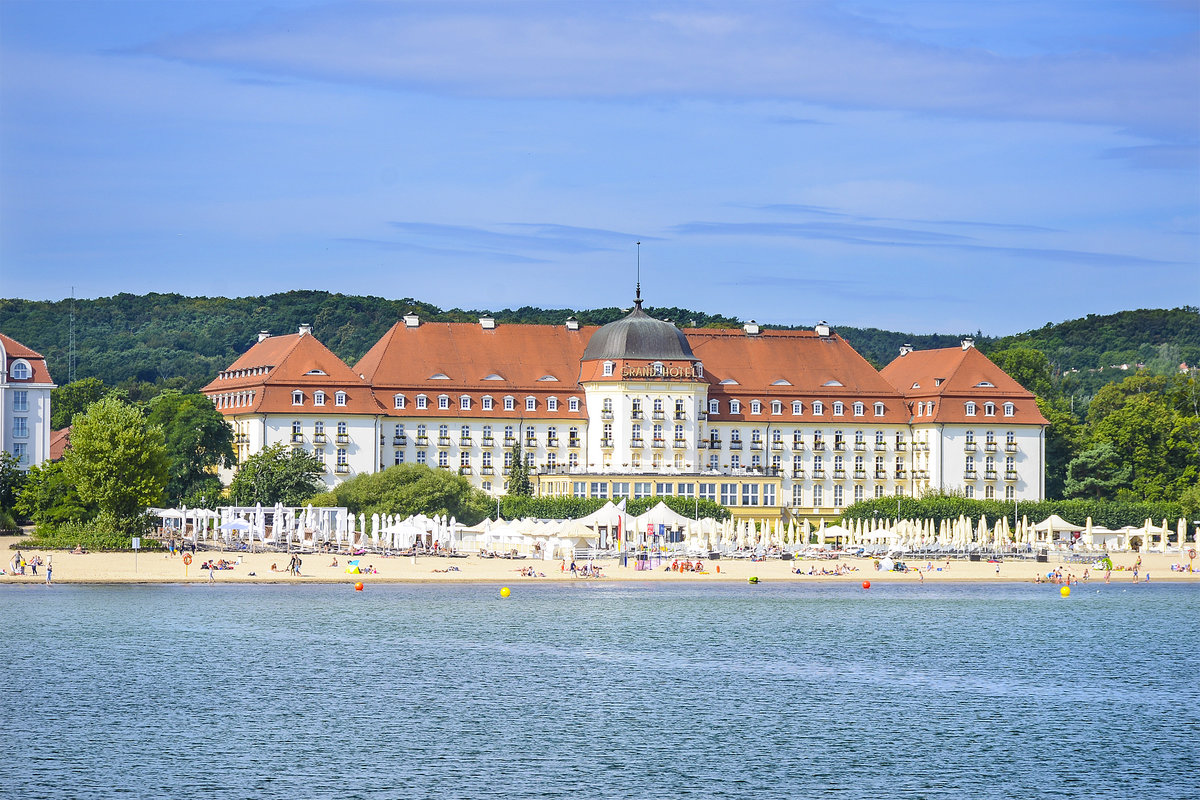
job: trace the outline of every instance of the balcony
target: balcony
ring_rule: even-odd
[[[644,413],[640,410],[636,410],[631,411],[631,419],[644,419]]]
[[[924,470],[914,470],[913,475],[914,479],[922,480],[926,480],[930,477],[928,471]]]
[[[438,447],[451,447],[451,441],[450,437],[446,436],[439,436],[438,441]]]
[[[579,449],[581,446],[579,438],[573,438],[568,440],[568,448],[575,449]]]
[[[601,419],[606,420],[612,420],[614,417],[614,412],[605,410],[601,412]]]
[[[895,476],[896,480],[905,480],[907,477],[907,471],[902,469],[896,471]]]
[[[313,440],[315,444],[324,444],[327,442],[327,438],[325,434],[321,433],[317,433],[313,435]]]
[[[976,444],[973,442],[966,442],[964,445],[964,452],[974,452],[976,449]]]
[[[712,449],[720,449],[723,440],[719,437],[711,437],[707,440],[708,446]]]
[[[997,480],[997,473],[994,469],[989,471],[985,471],[984,478],[989,481],[993,481]]]
[[[464,436],[459,438],[459,442],[460,446],[464,446],[468,447],[473,445],[473,441],[471,436]]]
[[[822,469],[814,469],[812,474],[814,479],[821,480],[825,478],[825,471]]]
[[[1010,471],[1005,471],[1005,481],[1018,481],[1018,473],[1014,470]]]
[[[792,469],[792,477],[801,479],[804,478],[804,468]]]
[[[337,464],[334,471],[338,474],[347,474],[351,471],[348,464]]]
[[[700,439],[697,444],[698,449],[705,449],[709,447],[709,440]]]
[[[997,444],[994,442],[989,442],[984,445],[985,452],[993,453],[997,451]]]
[[[874,447],[874,451],[879,452],[886,451],[887,447],[885,442],[875,442]]]
[[[813,447],[813,451],[823,451],[825,448],[824,442],[821,440],[814,440]]]
[[[887,476],[886,470],[877,470],[873,473],[876,480],[886,480]]]
[[[537,442],[536,438],[526,438],[524,446],[531,449],[537,447]]]
[[[429,440],[427,436],[418,435],[415,440],[416,446],[421,447],[428,446]]]
[[[504,441],[504,447],[509,448],[514,447],[517,443],[517,438],[510,436],[505,436]]]
[[[866,470],[854,470],[854,480],[865,480],[867,476]]]
[[[601,447],[609,449],[613,448],[613,439],[609,438],[601,438],[600,443]]]
[[[660,438],[652,439],[652,448],[665,448],[665,440]]]
[[[644,447],[644,440],[639,438],[637,439],[631,439],[630,444],[631,448],[639,449]]]
[[[686,417],[686,412],[682,411],[676,411],[674,414],[674,419],[677,421],[682,421],[686,420],[687,416]]]
[[[750,450],[759,450],[759,451],[763,450],[763,443],[760,441],[751,441],[750,446]]]
[[[347,444],[350,442],[350,438],[348,434],[340,433],[336,435],[336,440],[337,444]]]
[[[978,476],[976,470],[965,470],[964,475],[964,480],[976,480]]]
[[[697,415],[698,420],[702,421],[707,420],[708,412],[703,411],[699,411]]]
[[[661,411],[655,411],[651,413],[654,420],[665,420],[665,412]]]
[[[469,466],[460,466],[458,470],[458,474],[463,475],[468,475],[472,474],[472,468]]]
[[[907,446],[905,442],[901,441],[897,441],[895,444],[895,449],[898,451],[905,451]]]
[[[244,433],[240,433],[235,435],[235,443],[240,444],[249,444],[249,435]]]
[[[846,471],[843,469],[833,469],[833,479],[844,479],[846,476]]]
[[[1005,452],[1014,453],[1018,451],[1018,446],[1015,442],[1005,443]]]
[[[481,440],[481,446],[486,448],[490,448],[495,446],[495,442],[492,436],[484,436]]]
[[[556,437],[551,437],[547,439],[547,447],[551,448],[555,448],[559,446],[559,439]]]
[[[835,441],[833,445],[833,450],[836,451],[843,452],[847,449],[844,441]]]
[[[511,474],[511,467],[509,466],[505,466],[502,470],[502,475],[507,476]]]
[[[673,442],[673,446],[678,449],[683,449],[687,448],[688,444],[686,439],[676,438]]]
[[[928,452],[930,448],[928,442],[920,442],[919,445],[919,449],[923,451]]]
[[[393,446],[403,447],[407,445],[407,440],[406,436],[400,435],[402,436],[393,436]]]
[[[481,469],[481,474],[486,476],[490,476],[494,475],[494,468],[490,466],[483,466]]]
[[[304,444],[304,438],[302,434],[296,433],[292,433],[290,439],[290,443],[294,446],[298,446]]]
[[[729,442],[729,450],[743,450],[743,443],[739,440]]]
[[[792,449],[796,451],[802,451],[804,447],[803,441],[798,439],[797,439],[792,442]]]
[[[854,451],[865,451],[867,448],[865,442],[854,442]]]

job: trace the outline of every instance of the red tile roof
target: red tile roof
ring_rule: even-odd
[[[981,423],[991,418],[983,416],[983,403],[994,402],[998,407],[996,419],[1021,424],[1049,424],[1038,408],[1034,394],[1025,389],[974,347],[914,351],[898,357],[879,373],[910,401],[935,402],[933,418],[924,415],[912,417],[914,422],[957,423]],[[966,416],[966,404],[973,400],[978,407],[975,417]],[[1014,416],[1003,416],[1002,407],[1005,402],[1014,403]]]
[[[71,427],[69,426],[59,430],[51,430],[49,458],[52,462],[61,459],[65,452],[70,447],[70,435]]]
[[[10,337],[0,333],[0,341],[9,360],[9,364],[3,365],[7,369],[12,360],[17,358],[24,359],[29,362],[31,369],[31,377],[21,381],[14,381],[10,373],[8,377],[9,381],[16,384],[47,384],[53,382],[47,368],[44,356]]]

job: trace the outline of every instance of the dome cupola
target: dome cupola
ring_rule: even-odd
[[[582,357],[583,361],[603,360],[696,361],[688,340],[681,330],[671,323],[655,319],[642,310],[639,283],[634,310],[624,318],[604,325],[593,333]]]

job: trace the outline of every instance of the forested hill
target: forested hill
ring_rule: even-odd
[[[409,298],[395,300],[312,291],[295,291],[265,296],[233,298],[186,297],[178,294],[123,295],[74,301],[76,328],[76,378],[97,377],[109,385],[144,382],[194,388],[204,384],[253,344],[260,329],[276,334],[295,332],[299,323],[312,323],[317,337],[351,365],[392,325],[406,313],[415,312],[430,321],[475,321],[484,310],[446,310]],[[1125,376],[1108,368],[1116,364],[1145,364],[1163,373],[1183,362],[1200,363],[1200,312],[1191,307],[1169,310],[1140,310],[1074,320],[998,340],[976,334],[976,345],[985,352],[1021,344],[1043,350],[1058,373],[1075,370],[1105,382]],[[53,378],[66,383],[71,300],[52,302],[0,298],[0,331],[46,355]],[[892,361],[902,343],[910,343],[919,349],[958,345],[959,332],[929,335],[835,326],[836,330],[877,367]],[[573,313],[583,324],[603,324],[621,317],[625,311],[617,308],[582,310],[527,308],[490,310],[500,323],[561,323]],[[740,326],[741,320],[674,307],[646,308],[649,314],[685,325],[725,327]]]

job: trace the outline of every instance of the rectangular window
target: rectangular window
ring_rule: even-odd
[[[762,505],[767,506],[776,506],[776,487],[772,484],[764,484],[762,487]]]
[[[746,483],[742,485],[742,505],[749,506],[755,506],[759,505],[759,484]]]
[[[792,506],[801,506],[803,503],[803,486],[799,484],[794,484],[793,489]]]
[[[717,484],[713,483],[699,483],[699,496],[701,500],[706,500],[716,502],[717,497],[716,490]]]
[[[489,396],[484,396],[481,401],[483,410],[489,410],[489,411],[493,409],[493,398]]]
[[[550,411],[558,411],[558,402],[557,398],[552,397],[547,400],[547,409]]]
[[[460,399],[460,410],[469,410],[471,407],[471,400],[469,396],[462,396]]]
[[[342,392],[336,392],[335,395],[335,406],[345,406],[347,401],[347,397],[346,393]]]
[[[814,509],[823,505],[823,489],[822,485],[815,485],[813,488],[813,494],[812,496]]]
[[[397,409],[404,409],[406,404],[405,397],[402,395],[396,395],[394,398],[394,407]]]
[[[394,465],[401,465],[405,463],[405,451],[401,449],[394,450]]]
[[[442,410],[449,409],[449,397],[444,395],[438,397],[438,408]]]
[[[691,483],[679,483],[677,486],[677,496],[688,498],[690,499],[695,497],[695,484]]]
[[[427,408],[427,397],[423,395],[419,395],[417,398],[416,408],[423,410]]]
[[[13,393],[13,412],[28,412],[28,390],[15,390]]]
[[[504,411],[513,411],[515,408],[515,403],[514,398],[510,397],[506,397],[504,400]]]
[[[298,391],[292,393],[292,405],[303,405],[303,393]]]
[[[532,411],[536,410],[536,399],[532,397],[528,397],[526,401],[526,405],[525,407],[527,411]]]
[[[416,454],[416,462],[419,464],[426,464],[427,460],[427,454],[425,450],[418,450]]]
[[[721,505],[730,506],[736,505],[737,501],[737,491],[738,487],[736,483],[721,483]]]
[[[27,438],[29,434],[28,431],[28,418],[23,416],[13,417],[13,423],[12,434],[14,438]]]
[[[570,398],[568,403],[569,411],[572,412],[578,412],[580,408],[579,402],[579,398]]]
[[[574,497],[579,498],[583,498],[587,497],[587,483],[582,481],[575,481],[572,485],[572,492]]]
[[[626,498],[630,497],[630,482],[614,482],[612,485],[612,496],[614,500],[622,498]]]
[[[634,498],[637,499],[645,498],[651,496],[652,486],[651,482],[636,482],[633,484]]]
[[[671,483],[657,483],[655,486],[655,496],[669,496],[673,494],[674,485]]]
[[[608,490],[609,486],[607,482],[591,482],[591,497],[605,499],[608,497]]]
[[[14,443],[12,446],[12,455],[16,458],[19,465],[29,464],[28,451],[28,445],[24,443]]]

